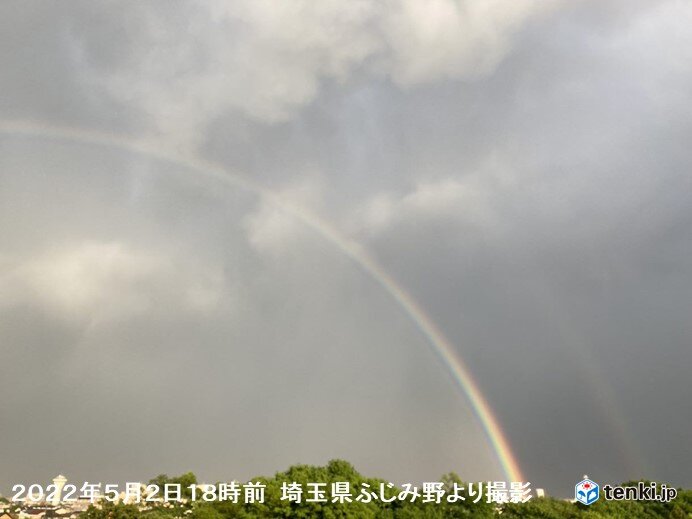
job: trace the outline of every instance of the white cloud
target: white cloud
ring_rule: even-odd
[[[4,261],[6,274],[0,278],[0,307],[21,304],[38,304],[62,318],[77,322],[101,323],[174,308],[195,312],[209,311],[222,302],[223,275],[217,270],[177,262],[162,254],[136,250],[117,242],[86,242],[73,246],[45,252],[35,257]]]
[[[525,23],[549,4],[535,0],[433,0],[425,3],[414,0],[387,0],[383,2],[326,0],[321,2],[250,0],[229,3],[218,1],[183,4],[173,16],[165,4],[137,4],[136,19],[125,19],[117,3],[111,12],[99,13],[101,25],[78,25],[73,31],[90,81],[124,103],[149,116],[154,131],[173,139],[178,146],[197,142],[205,124],[231,109],[266,122],[285,121],[315,97],[324,78],[345,81],[357,71],[388,77],[401,86],[409,87],[446,78],[474,78],[491,72],[509,50],[514,33]],[[89,57],[105,29],[126,35],[115,60],[97,68]],[[111,23],[116,28],[103,29]]]
[[[323,188],[319,177],[312,175],[307,177],[303,177],[300,181],[273,194],[273,200],[263,199],[256,210],[248,214],[243,220],[249,243],[259,252],[272,253],[280,253],[285,252],[287,247],[305,234],[306,226],[302,219],[311,220],[313,212],[302,208],[320,209],[323,198]]]
[[[390,8],[381,20],[390,50],[389,63],[391,76],[399,84],[408,86],[435,81],[443,78],[472,79],[490,73],[507,54],[511,46],[511,40],[517,30],[532,17],[549,7],[551,3],[528,0],[511,1],[495,0],[474,1],[434,0],[426,2],[415,0],[404,0],[390,3]]]
[[[380,193],[370,198],[358,209],[353,212],[347,227],[355,234],[367,234],[374,235],[384,232],[397,222],[413,219],[445,219],[488,228],[496,224],[498,219],[502,217],[498,199],[513,190],[518,180],[514,171],[501,163],[497,157],[491,157],[485,165],[475,172],[461,177],[422,180],[407,192],[400,195],[389,193]]]

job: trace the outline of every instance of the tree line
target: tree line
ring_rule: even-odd
[[[422,499],[408,500],[392,499],[403,489],[388,486],[388,481],[376,478],[368,478],[358,473],[350,463],[342,460],[332,460],[324,466],[296,465],[271,477],[252,478],[251,482],[260,482],[264,488],[263,502],[246,502],[190,500],[190,487],[198,483],[193,472],[174,477],[160,475],[149,482],[160,487],[171,483],[181,485],[186,502],[154,505],[145,509],[134,504],[106,503],[101,507],[92,506],[80,515],[81,519],[162,519],[185,518],[193,519],[268,518],[316,518],[335,519],[350,518],[375,519],[442,518],[513,519],[616,519],[692,519],[692,490],[679,489],[677,498],[670,503],[601,500],[589,506],[549,497],[532,499],[524,503],[487,503],[485,499],[474,500],[468,499],[449,502],[445,499],[438,503],[424,503]],[[280,487],[286,482],[294,482],[307,488],[309,483],[325,483],[328,489],[334,482],[349,482],[352,489],[386,489],[383,495],[390,499],[352,500],[348,502],[296,502],[281,498],[286,492]],[[454,472],[439,478],[447,492],[466,485]],[[633,482],[623,484],[629,487]]]

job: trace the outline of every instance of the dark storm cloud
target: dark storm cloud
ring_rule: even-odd
[[[0,116],[104,129],[214,159],[276,190],[289,202],[321,214],[370,250],[418,298],[464,356],[500,418],[530,481],[562,496],[585,471],[598,480],[617,481],[642,476],[690,486],[688,433],[689,365],[690,209],[690,7],[680,2],[583,2],[579,4],[494,3],[481,16],[468,1],[465,17],[440,0],[424,12],[409,1],[381,4],[325,2],[318,9],[265,3],[181,4],[177,10],[153,3],[108,4],[73,2],[57,8],[31,2],[4,3]],[[182,171],[135,154],[5,135],[2,139],[0,283],[1,340],[13,373],[2,379],[4,400],[2,484],[51,477],[60,470],[85,479],[138,477],[193,468],[209,479],[267,473],[293,462],[321,462],[333,456],[347,456],[361,469],[397,480],[430,478],[452,468],[468,478],[497,476],[497,468],[465,403],[457,397],[415,330],[377,286],[334,249],[250,193],[223,194],[179,181]],[[64,459],[51,447],[55,442],[80,455]],[[253,440],[262,445],[261,456],[242,445]]]
[[[671,455],[662,455],[661,438],[679,438],[691,425],[680,409],[691,388],[682,367],[689,359],[689,327],[684,316],[691,272],[685,258],[689,253],[689,154],[684,143],[690,131],[685,88],[690,79],[690,67],[672,65],[684,58],[670,54],[671,45],[652,39],[667,27],[671,41],[682,37],[681,27],[658,10],[591,35],[582,17],[564,21],[529,38],[491,78],[465,89],[498,101],[481,105],[480,124],[460,124],[459,147],[450,146],[462,171],[459,184],[447,183],[438,202],[457,190],[458,213],[424,203],[431,187],[422,183],[406,196],[386,201],[383,212],[396,222],[395,229],[373,239],[373,246],[433,311],[464,350],[512,434],[525,465],[532,466],[535,481],[558,478],[564,488],[584,471],[611,481],[646,472],[659,479],[688,481],[688,460],[671,468]],[[480,158],[494,153],[496,174],[468,175]],[[598,438],[585,453],[578,450],[584,438]],[[475,131],[470,140],[487,146],[465,148],[463,141]],[[669,449],[683,456],[680,442]],[[559,54],[550,44],[558,41]],[[418,256],[419,262],[401,260]],[[528,458],[544,462],[534,466]]]

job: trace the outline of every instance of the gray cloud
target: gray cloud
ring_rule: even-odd
[[[422,11],[416,2],[289,4],[280,9],[268,3],[180,3],[173,9],[152,3],[103,5],[75,1],[59,9],[29,2],[4,4],[0,117],[112,131],[158,142],[162,149],[189,150],[237,171],[333,223],[347,236],[366,245],[425,307],[466,359],[505,428],[529,480],[562,496],[585,471],[597,480],[616,481],[642,476],[691,486],[686,440],[690,383],[683,367],[689,364],[690,213],[690,7],[683,2],[584,2],[579,5],[520,3],[440,2]],[[385,293],[334,247],[254,194],[221,190],[177,166],[102,146],[5,135],[0,138],[0,344],[10,371],[2,377],[2,489],[16,481],[45,480],[62,470],[75,479],[138,478],[193,468],[205,478],[241,477],[344,455],[365,471],[398,480],[431,478],[452,469],[471,479],[499,476],[499,469],[477,423],[417,331]]]
[[[176,11],[157,3],[133,3],[128,10],[114,4],[110,9],[83,2],[77,23],[71,23],[69,34],[84,76],[93,88],[139,109],[155,132],[183,147],[196,142],[204,126],[229,110],[268,122],[286,121],[316,97],[324,80],[348,83],[357,71],[390,78],[398,85],[410,87],[446,78],[472,78],[486,75],[493,70],[509,50],[512,37],[526,22],[546,10],[545,4],[531,0],[513,2],[511,8],[501,2],[474,3],[437,0],[422,8],[417,1],[363,2],[294,2],[278,6],[273,2],[233,2],[180,3]],[[123,41],[123,46],[108,45],[112,41]]]

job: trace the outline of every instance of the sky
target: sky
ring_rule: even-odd
[[[502,467],[469,401],[418,326],[377,279],[344,248],[347,244],[370,257],[415,300],[463,359],[503,430],[527,482],[565,497],[584,473],[604,484],[644,478],[692,488],[692,381],[692,328],[688,313],[692,296],[692,4],[684,1],[391,0],[114,2],[9,0],[0,8],[0,493],[17,483],[47,483],[60,472],[74,481],[125,482],[193,470],[202,481],[242,479],[283,470],[293,463],[319,464],[345,457],[363,473],[401,482],[432,480],[452,470],[466,480],[503,479]]]

